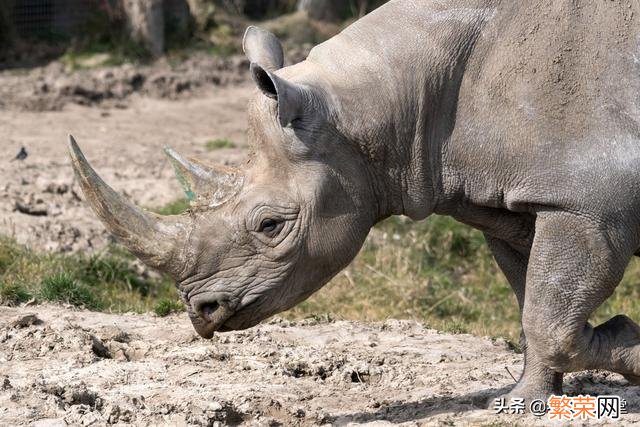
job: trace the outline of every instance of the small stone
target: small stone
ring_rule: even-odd
[[[295,408],[291,411],[291,415],[297,418],[303,418],[307,415],[306,414],[303,408],[297,407],[299,408]]]
[[[209,404],[207,407],[208,410],[215,411],[219,411],[223,409],[223,405],[220,403],[215,401],[210,403]]]
[[[30,203],[26,203],[22,201],[16,201],[15,206],[15,210],[19,212],[27,215],[36,216],[44,216],[48,215],[48,210],[47,206],[43,203],[36,203],[32,204]]]
[[[112,356],[108,348],[104,344],[100,338],[94,335],[91,335],[92,345],[91,349],[95,355],[101,358],[106,358],[110,359]]]
[[[3,390],[7,390],[12,388],[11,382],[10,381],[8,377],[5,377],[3,380],[1,388]]]

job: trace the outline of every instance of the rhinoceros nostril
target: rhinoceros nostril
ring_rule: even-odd
[[[214,301],[215,302],[211,302],[203,304],[200,309],[202,317],[206,320],[210,322],[213,322],[216,318],[216,310],[217,312],[220,308],[220,304],[218,302]]]
[[[192,305],[194,314],[196,317],[207,324],[206,328],[213,328],[214,331],[219,329],[235,312],[227,300],[217,298],[211,294],[210,296],[196,300],[189,301]]]

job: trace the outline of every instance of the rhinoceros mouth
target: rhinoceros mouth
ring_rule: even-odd
[[[206,339],[212,338],[215,332],[226,332],[246,329],[255,325],[268,316],[260,316],[259,310],[260,298],[253,298],[244,301],[240,304],[237,303],[219,302],[210,295],[203,297],[189,298],[189,296],[183,293],[182,297],[186,307],[188,315],[195,330],[200,336]]]
[[[216,331],[225,332],[232,329],[225,326],[225,322],[234,315],[235,311],[224,305],[220,306],[216,304],[206,304],[196,312],[189,305],[188,310],[188,314],[195,331],[202,337],[206,339],[211,339]]]

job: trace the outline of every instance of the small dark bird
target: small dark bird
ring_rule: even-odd
[[[19,152],[16,156],[12,161],[17,160],[21,161],[26,159],[28,156],[28,151],[27,153],[26,147],[22,146]]]

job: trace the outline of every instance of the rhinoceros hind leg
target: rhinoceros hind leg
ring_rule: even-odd
[[[523,327],[527,340],[527,358],[531,359],[544,377],[545,368],[562,373],[590,369],[604,369],[628,375],[632,378],[640,376],[640,328],[626,316],[617,316],[595,328],[588,323],[589,316],[611,295],[621,279],[628,261],[633,254],[636,242],[630,241],[628,229],[621,224],[609,225],[602,221],[558,211],[547,211],[539,214],[536,223],[536,232],[529,260],[523,315]],[[525,375],[514,391],[531,394],[535,381],[528,385],[529,375],[536,375],[535,371]]]
[[[595,328],[594,332],[598,337],[599,341],[603,343],[606,351],[602,352],[600,364],[599,368],[608,370],[622,374],[630,383],[640,385],[640,326],[628,317],[624,315],[617,315]]]
[[[487,403],[489,409],[493,409],[497,399],[504,399],[504,403],[509,403],[512,398],[524,398],[527,406],[532,401],[538,399],[546,400],[550,394],[562,394],[562,386],[563,374],[547,368],[540,363],[531,352],[527,351],[526,336],[521,332],[520,344],[525,356],[524,368],[519,381],[509,393],[490,399]],[[526,276],[530,249],[523,247],[518,249],[506,242],[485,234],[486,241],[494,256],[497,263],[505,275],[516,296],[521,312],[524,304]]]

